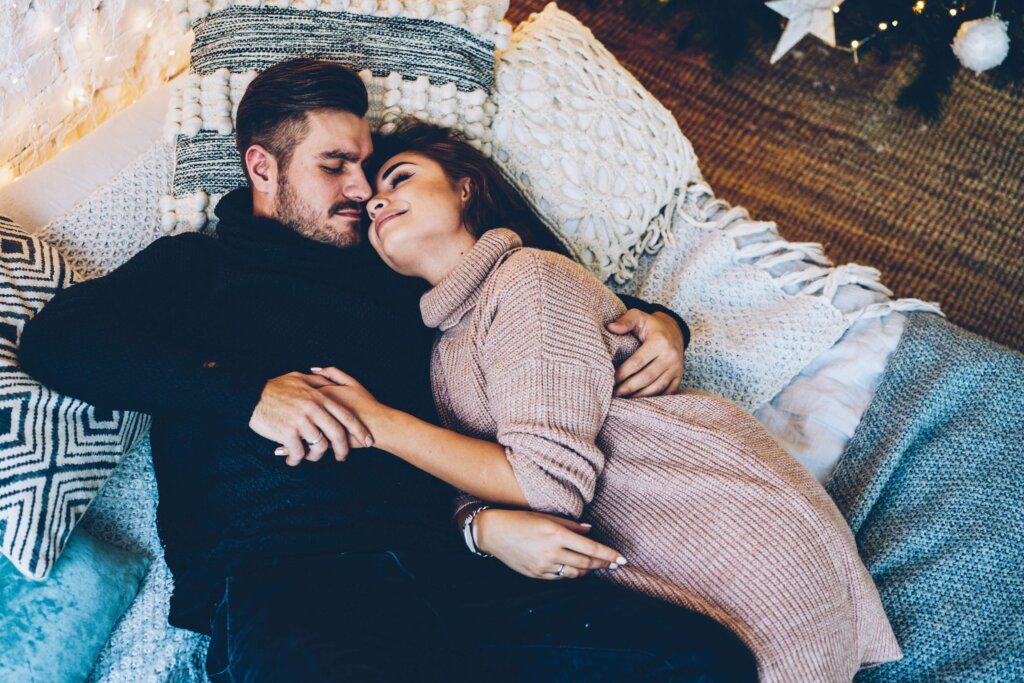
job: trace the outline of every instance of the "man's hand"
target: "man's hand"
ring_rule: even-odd
[[[330,446],[334,451],[336,459],[344,460],[349,450],[349,433],[358,444],[372,445],[372,436],[361,420],[351,410],[317,389],[331,384],[330,379],[294,372],[270,380],[266,384],[249,423],[250,428],[261,436],[284,446],[288,465],[296,466],[305,458],[312,461],[318,461]],[[302,441],[309,443],[308,455]]]
[[[616,371],[615,379],[616,385],[614,395],[620,397],[642,397],[677,393],[681,385],[685,369],[684,342],[683,334],[675,320],[665,313],[648,314],[637,309],[630,309],[619,319],[607,325],[609,331],[616,334],[634,334],[642,343],[634,354],[624,361]]]
[[[627,561],[616,551],[585,536],[590,530],[590,526],[552,515],[522,510],[507,510],[491,508],[480,512],[473,521],[480,551],[490,554],[515,571],[528,577],[541,579],[578,578],[595,569],[609,568],[616,569]],[[557,575],[558,569],[564,565],[561,576]]]

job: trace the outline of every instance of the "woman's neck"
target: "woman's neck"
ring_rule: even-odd
[[[419,275],[428,282],[431,286],[435,286],[458,266],[461,261],[477,242],[477,238],[466,228],[445,242],[430,258],[426,259],[423,265],[423,272]]]

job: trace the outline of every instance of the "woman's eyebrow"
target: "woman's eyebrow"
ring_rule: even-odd
[[[387,168],[387,170],[382,174],[381,179],[382,181],[387,180],[388,177],[397,167],[410,162],[404,161],[399,161]]]

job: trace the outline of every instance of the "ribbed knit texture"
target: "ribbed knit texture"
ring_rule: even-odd
[[[603,325],[622,313],[623,304],[580,265],[554,254],[525,248],[512,231],[487,232],[457,267],[420,300],[425,323],[444,332],[433,350],[432,377],[438,411],[448,427],[502,444],[531,508],[593,522],[596,537],[621,551],[630,562],[622,570],[601,572],[607,579],[709,615],[734,631],[754,651],[762,681],[849,681],[860,667],[896,659],[901,653],[871,579],[857,555],[853,537],[835,505],[811,475],[779,447],[751,416],[723,399],[699,392],[647,399],[613,399],[614,366],[636,348],[635,339],[608,334]]]

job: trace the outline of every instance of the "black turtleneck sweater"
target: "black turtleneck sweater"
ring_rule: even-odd
[[[431,421],[435,418],[429,379],[429,354],[434,334],[421,321],[418,302],[427,285],[395,274],[366,246],[342,249],[305,239],[277,222],[251,215],[251,193],[243,188],[224,197],[216,209],[220,221],[215,238],[193,233],[159,239],[108,276],[81,283],[57,294],[24,328],[19,355],[22,369],[51,388],[107,409],[140,411],[153,415],[152,448],[159,495],[158,528],[175,582],[169,620],[172,625],[207,633],[212,607],[226,576],[266,559],[328,552],[398,550],[458,552],[458,535],[450,528],[451,488],[399,459],[374,449],[355,449],[344,464],[330,456],[292,468],[272,453],[277,445],[253,433],[247,425],[267,379],[316,366],[337,366],[358,378],[381,402]]]

